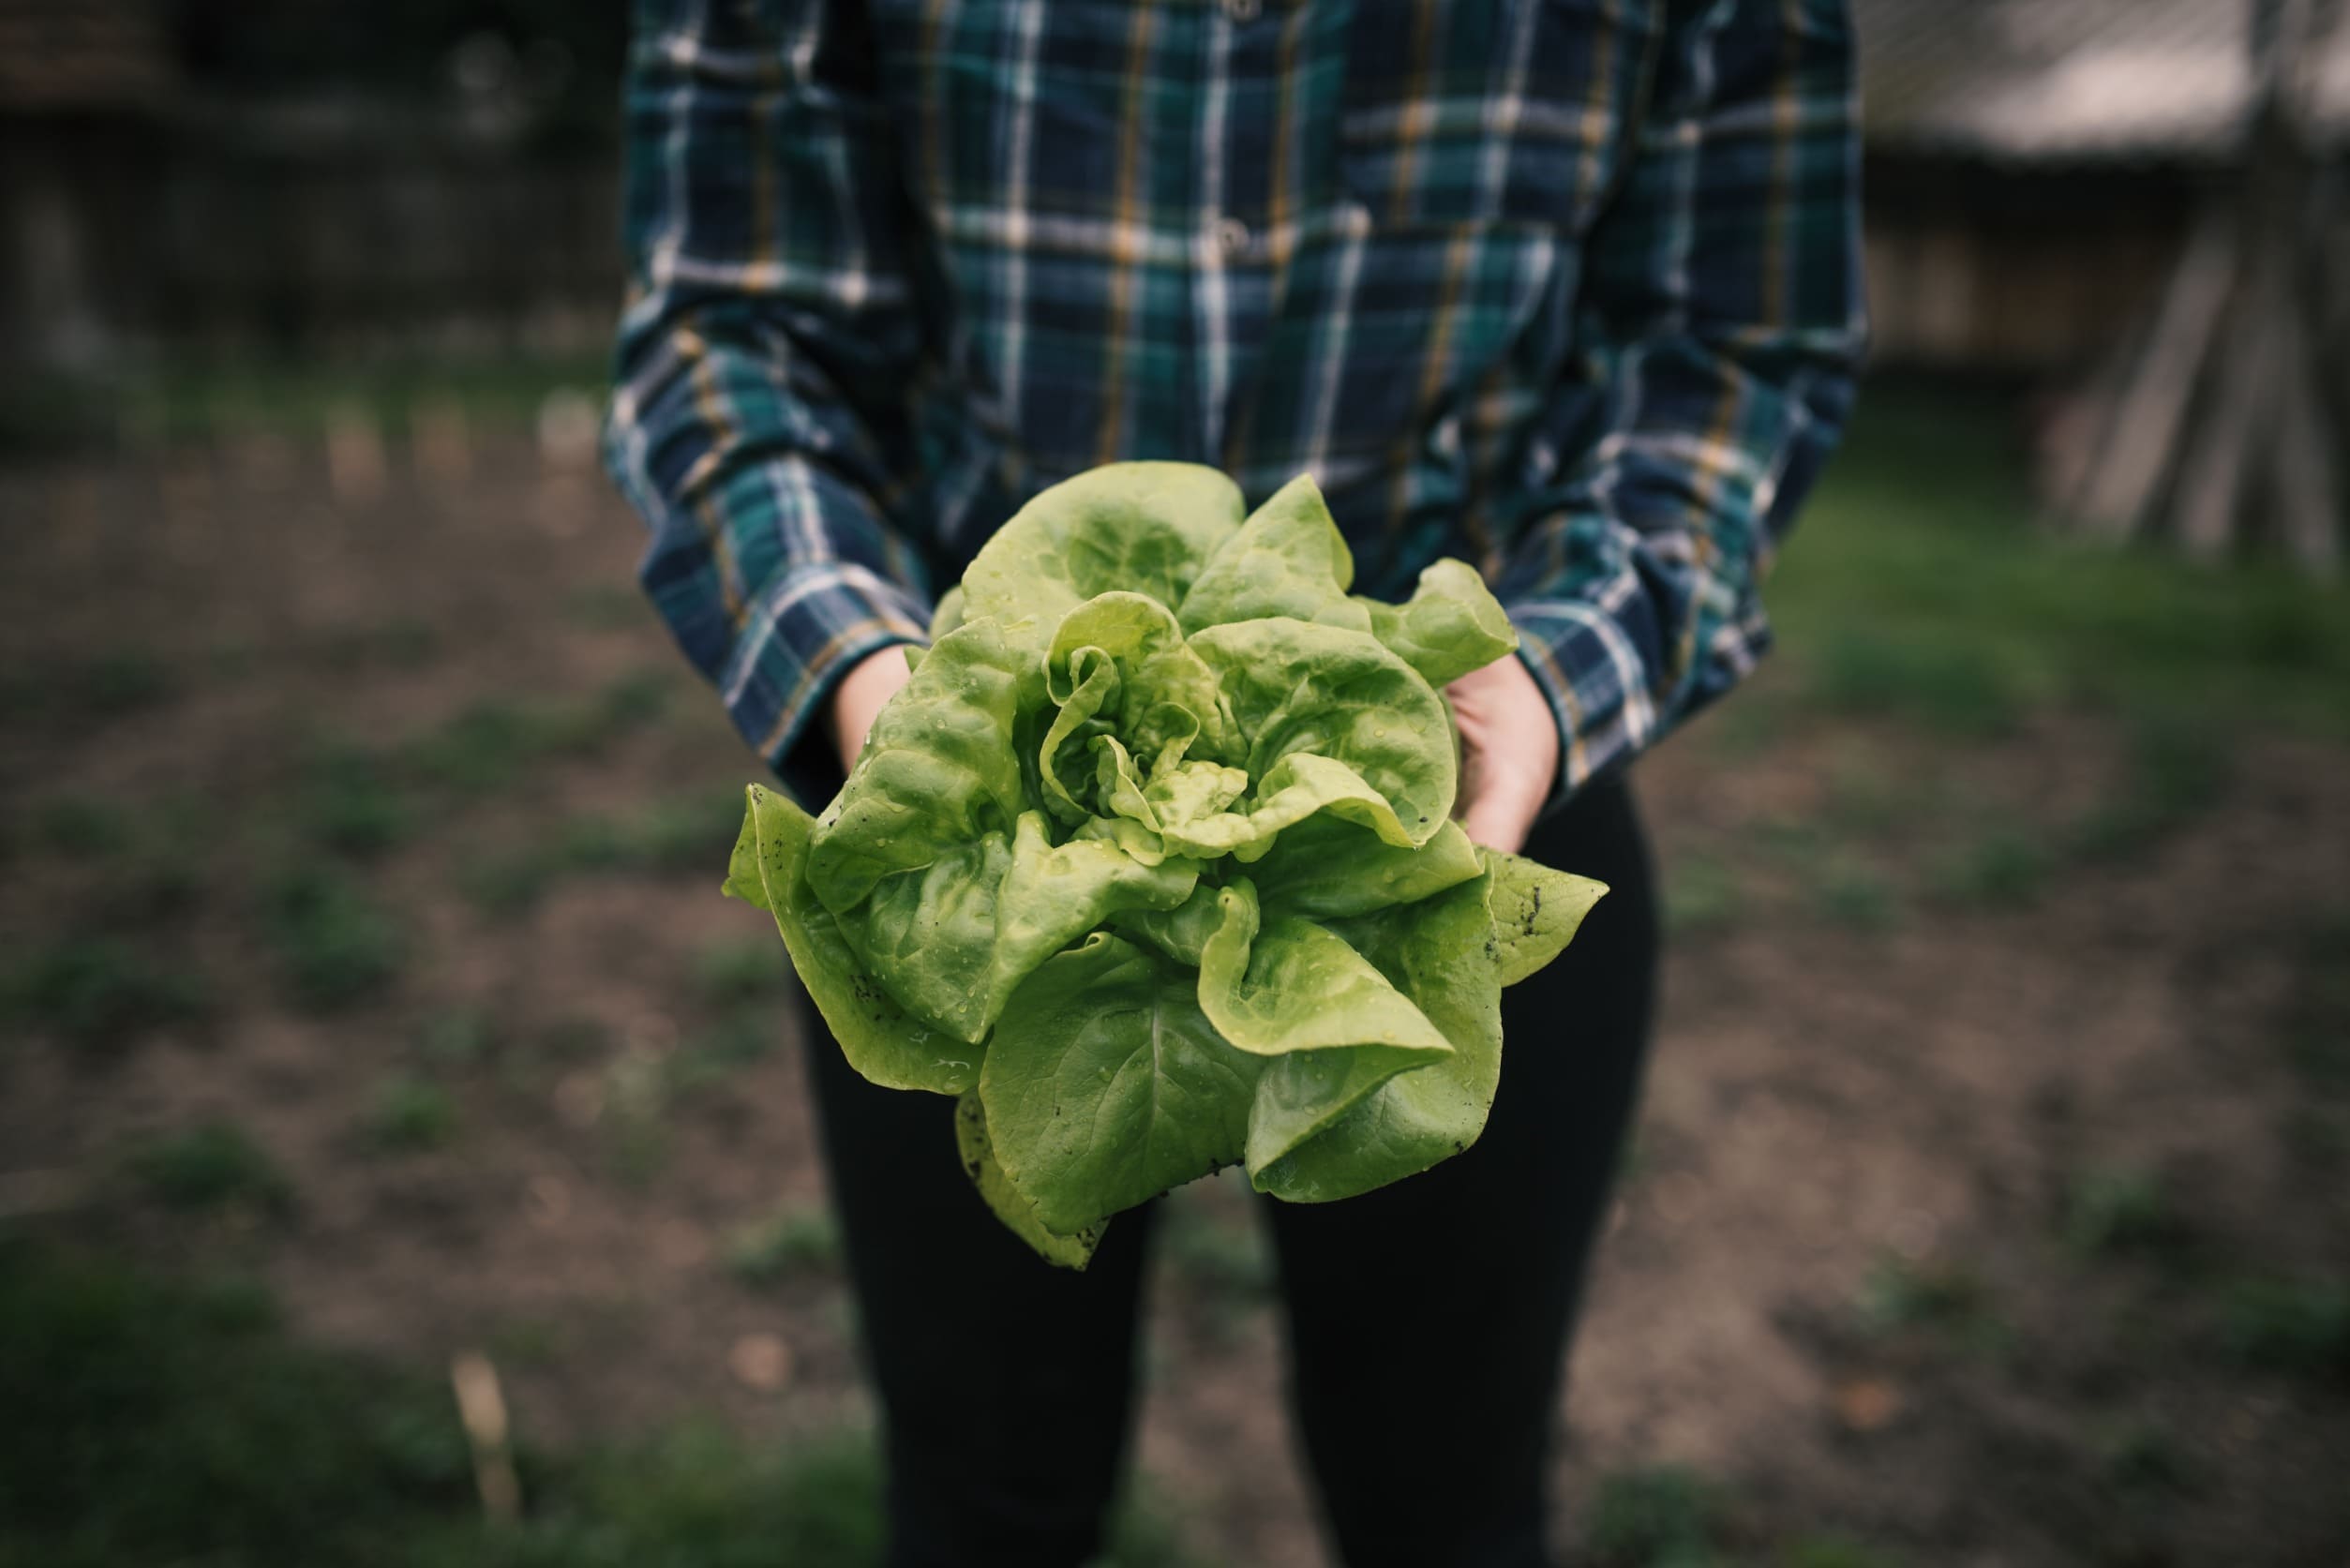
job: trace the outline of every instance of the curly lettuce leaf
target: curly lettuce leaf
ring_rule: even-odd
[[[1336,778],[1328,764],[1344,768],[1386,804],[1386,814],[1370,813],[1346,795],[1331,793],[1325,803],[1396,843],[1416,847],[1434,836],[1451,813],[1458,783],[1457,761],[1448,715],[1435,691],[1414,670],[1367,634],[1282,617],[1207,626],[1189,644],[1216,674],[1247,747],[1238,763],[1256,782],[1261,799],[1309,779]],[[1274,831],[1307,814],[1273,825]]]
[[[1489,874],[1414,903],[1337,923],[1334,929],[1429,1021],[1453,1048],[1428,1066],[1389,1078],[1325,1121],[1319,1131],[1275,1159],[1250,1166],[1256,1189],[1289,1202],[1318,1202],[1350,1198],[1419,1172],[1468,1148],[1481,1133],[1498,1086],[1502,1041],[1498,962],[1489,948]]]
[[[1265,1168],[1318,1133],[1389,1079],[1422,1067],[1454,1049],[1447,1039],[1381,972],[1328,928],[1293,916],[1262,922],[1253,887],[1243,878],[1223,889],[1217,898],[1222,920],[1203,948],[1199,971],[1200,1005],[1221,1035],[1240,1049],[1276,1058],[1267,1065],[1250,1112],[1246,1158],[1251,1172]]]
[[[1043,1227],[1066,1235],[1241,1157],[1259,1059],[1226,1043],[1199,1008],[1196,976],[1154,951],[1104,933],[1048,961],[1023,985],[991,1043],[980,1079],[980,1093],[996,1159]]]
[[[1422,571],[1413,598],[1399,606],[1367,599],[1356,601],[1368,610],[1371,634],[1438,689],[1516,650],[1520,639],[1504,611],[1474,570],[1458,560],[1445,559]]]
[[[1211,626],[1268,618],[1289,618],[1370,633],[1374,619],[1368,603],[1348,597],[1354,575],[1353,558],[1312,478],[1300,475],[1276,493],[1217,549],[1180,604],[1180,621],[1186,634]]]
[[[990,617],[1009,620],[1031,615],[1049,625],[1084,602],[1106,591],[1132,591],[1172,606],[1180,604],[1207,559],[1239,527],[1246,508],[1236,484],[1212,469],[1172,461],[1107,464],[1040,491],[992,537],[965,572],[961,613],[967,621]]]
[[[927,868],[945,847],[969,844],[988,835],[1008,837],[1013,823],[1029,806],[1027,784],[1015,741],[1023,719],[1044,703],[1043,674],[1031,639],[989,620],[966,624],[936,641],[904,687],[884,706],[843,789],[816,822],[808,862],[808,878],[828,907],[841,913],[861,903],[883,878]]]
[[[1370,1044],[1414,1054],[1414,1062],[1453,1049],[1441,1032],[1370,963],[1328,928],[1293,916],[1263,920],[1253,886],[1245,877],[1224,887],[1217,897],[1222,919],[1203,948],[1198,974],[1199,1004],[1223,1038],[1241,1050],[1266,1056]]]
[[[790,799],[757,784],[747,786],[745,822],[730,861],[725,891],[771,913],[804,987],[852,1066],[866,1079],[887,1087],[960,1095],[978,1081],[979,1054],[902,1007],[846,941],[834,916],[814,894],[805,877],[812,821]]]
[[[1447,819],[1425,844],[1415,848],[1396,846],[1358,825],[1333,815],[1308,819],[1284,831],[1249,873],[1266,911],[1322,918],[1358,915],[1397,904],[1414,903],[1482,874],[1482,853],[1458,823]]]
[[[1599,887],[1476,848],[1452,820],[1459,765],[1443,685],[1514,649],[1517,635],[1481,580],[1459,561],[1432,566],[1400,606],[1351,596],[1353,559],[1311,479],[1293,481],[1250,515],[1228,478],[1188,464],[1141,463],[1102,468],[1043,491],[988,544],[934,617],[932,635],[835,799],[815,822],[782,799],[756,790],[727,889],[770,910],[851,1063],[876,1083],[958,1094],[957,1142],[980,1194],[1010,1227],[1053,1262],[1082,1267],[1107,1216],[1229,1162],[1245,1161],[1260,1189],[1295,1201],[1329,1201],[1401,1178],[1469,1145],[1481,1127],[1499,1071],[1498,992],[1556,956]]]

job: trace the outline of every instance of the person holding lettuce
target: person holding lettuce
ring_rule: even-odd
[[[1337,1556],[1352,1568],[1529,1568],[1547,1561],[1546,1478],[1569,1326],[1645,1057],[1657,942],[1653,880],[1624,765],[1745,674],[1768,644],[1759,584],[1846,418],[1862,338],[1851,33],[1841,0],[638,0],[626,91],[625,231],[632,280],[606,445],[609,467],[651,530],[642,583],[752,747],[812,809],[833,796],[934,611],[992,530],[1042,487],[1107,461],[1173,457],[1227,470],[1253,504],[1301,472],[1319,482],[1368,595],[1397,599],[1442,555],[1482,571],[1519,632],[1520,650],[1446,689],[1463,745],[1459,815],[1472,839],[1611,884],[1571,949],[1504,998],[1508,1067],[1481,1140],[1426,1173],[1336,1204],[1269,1204],[1302,1441]],[[1130,1422],[1135,1321],[1150,1211],[1121,1217],[1083,1275],[1051,1269],[994,1219],[954,1164],[945,1098],[877,1089],[848,1068],[810,1013],[812,1082],[885,1432],[894,1565],[1078,1564],[1098,1552]]]

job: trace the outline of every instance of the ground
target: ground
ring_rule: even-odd
[[[673,1561],[866,1561],[873,1480],[852,1338],[771,930],[715,890],[751,765],[630,585],[639,531],[581,451],[577,406],[558,401],[529,429],[454,402],[383,425],[366,410],[286,432],[241,420],[135,452],[0,470],[15,558],[1,583],[0,1319],[17,1365],[0,1375],[0,1563],[280,1562],[290,1535],[328,1562]],[[1636,776],[1667,880],[1672,943],[1649,1092],[1578,1340],[1561,1471],[1561,1536],[1579,1564],[2324,1565],[2350,1550],[2350,596],[2247,568],[2208,573],[2067,549],[2024,515],[1997,405],[1893,393],[1879,401],[1772,582],[1784,646],[1749,686],[1640,762]],[[1153,1290],[1139,1514],[1118,1561],[1310,1568],[1323,1561],[1278,1403],[1279,1349],[1247,1197],[1223,1180],[1176,1196]],[[482,1536],[444,1376],[469,1350],[495,1366],[523,1442],[530,1525]],[[321,1501],[389,1522],[352,1543],[306,1527]]]

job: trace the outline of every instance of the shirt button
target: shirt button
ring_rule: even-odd
[[[1218,220],[1214,227],[1214,235],[1217,246],[1227,258],[1235,258],[1245,253],[1252,242],[1252,236],[1247,225],[1233,217],[1227,217]]]
[[[1222,7],[1229,19],[1235,23],[1245,24],[1255,20],[1260,13],[1262,0],[1221,0]]]

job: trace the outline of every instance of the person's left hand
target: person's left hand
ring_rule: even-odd
[[[1519,658],[1505,656],[1454,681],[1445,689],[1461,739],[1462,768],[1456,813],[1472,841],[1493,849],[1517,854],[1555,785],[1561,757],[1556,718],[1537,684]]]

